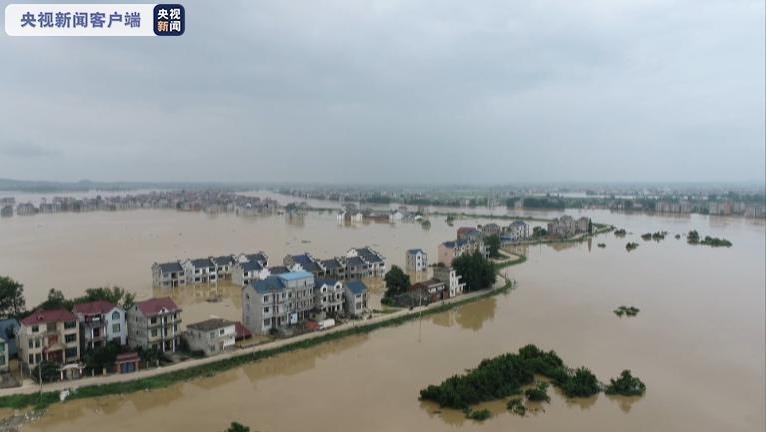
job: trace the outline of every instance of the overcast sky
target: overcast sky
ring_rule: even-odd
[[[763,181],[766,172],[764,5],[763,0],[550,1],[512,0],[480,1],[251,0],[245,1],[186,1],[187,30],[181,38],[24,38],[0,37],[0,178],[70,180],[403,182],[622,181]]]

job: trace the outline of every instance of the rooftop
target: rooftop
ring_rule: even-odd
[[[187,328],[200,331],[210,331],[218,329],[235,325],[235,322],[219,318],[212,318],[207,320],[187,325]]]
[[[108,312],[115,308],[115,305],[105,300],[99,300],[90,302],[78,304],[74,306],[74,312],[86,315],[103,314]]]
[[[141,312],[146,316],[150,316],[159,314],[164,309],[168,311],[175,311],[180,309],[173,300],[169,297],[163,297],[161,298],[154,298],[140,302],[136,303],[136,305]]]
[[[27,317],[21,320],[21,323],[26,326],[37,324],[53,322],[71,321],[76,320],[75,315],[65,309],[56,309],[54,310],[41,310],[35,311]]]

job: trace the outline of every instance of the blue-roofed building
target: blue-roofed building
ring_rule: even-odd
[[[153,285],[154,288],[172,288],[185,285],[186,283],[186,277],[182,265],[177,261],[173,262],[161,263],[155,263],[152,265]]]
[[[360,280],[353,280],[346,282],[344,291],[345,299],[345,310],[348,315],[357,317],[366,312],[368,307],[368,290],[366,285]]]
[[[237,262],[232,266],[231,273],[232,283],[238,286],[242,286],[243,287],[257,280],[261,280],[267,278],[271,274],[270,270],[263,266],[260,261],[245,261],[243,262]]]
[[[255,280],[244,287],[242,291],[242,302],[243,324],[254,334],[264,335],[274,330],[298,324],[309,318],[309,315],[315,304],[314,290],[315,282],[314,277],[310,272],[298,271],[269,276],[264,279]]]
[[[312,255],[307,252],[299,255],[286,255],[283,260],[283,265],[292,271],[303,271],[311,273],[317,276],[324,273],[319,261],[315,259]]]
[[[379,253],[369,247],[364,247],[360,248],[353,248],[348,251],[346,255],[347,259],[358,258],[366,265],[365,274],[359,275],[355,275],[351,273],[347,273],[347,277],[351,278],[355,277],[374,276],[372,277],[383,276],[386,272],[385,258]]]
[[[428,258],[426,253],[421,249],[410,249],[406,251],[406,267],[407,271],[412,272],[422,272],[427,270],[428,266]]]
[[[17,335],[20,325],[16,319],[11,318],[9,319],[0,320],[0,337],[3,337],[6,341],[8,354],[10,358],[14,358],[18,355]]]

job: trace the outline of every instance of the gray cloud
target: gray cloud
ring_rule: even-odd
[[[463,1],[380,1],[334,0],[323,2],[235,1],[225,3],[186,1],[189,23],[182,38],[3,38],[0,50],[5,65],[0,71],[4,103],[0,105],[0,142],[56,142],[57,160],[24,162],[0,152],[0,164],[7,177],[118,180],[151,180],[491,182],[581,180],[763,180],[765,155],[764,108],[764,4],[760,1],[698,0],[631,2],[592,0],[583,2]]]

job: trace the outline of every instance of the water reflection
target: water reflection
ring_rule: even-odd
[[[464,329],[476,331],[480,330],[483,326],[485,322],[494,318],[497,305],[497,300],[494,296],[477,302],[467,304],[451,310],[431,316],[430,321],[434,324],[443,327],[451,327],[456,324]]]
[[[633,405],[640,401],[643,398],[640,396],[628,396],[610,395],[605,396],[610,400],[617,403],[621,410],[625,413],[629,413]]]

